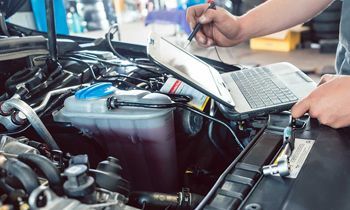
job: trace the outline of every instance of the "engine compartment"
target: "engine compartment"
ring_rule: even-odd
[[[107,38],[94,40],[75,37],[65,37],[58,40],[58,61],[53,63],[46,49],[38,53],[24,54],[20,57],[5,57],[1,59],[0,116],[1,132],[0,151],[1,185],[0,183],[1,203],[15,209],[112,209],[194,209],[211,188],[223,171],[243,151],[237,142],[247,146],[265,125],[268,118],[263,117],[240,122],[229,122],[218,112],[214,102],[209,101],[204,110],[199,110],[188,104],[193,98],[187,95],[162,92],[162,88],[169,78],[175,79],[148,59],[145,47],[126,43],[112,42]],[[41,45],[45,37],[37,36],[33,39],[24,40],[24,36],[11,43],[17,55],[24,51],[23,46],[30,46],[34,49]],[[202,58],[219,70],[232,71],[240,68]],[[24,34],[36,34],[13,26]]]

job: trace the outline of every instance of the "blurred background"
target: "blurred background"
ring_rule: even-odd
[[[118,24],[118,32],[114,38],[114,40],[145,45],[150,31],[155,31],[179,45],[184,45],[187,37],[191,30],[186,21],[186,9],[193,5],[205,3],[204,0],[79,0],[54,0],[56,19],[56,31],[61,34],[94,38],[104,37],[111,25]],[[334,61],[336,48],[338,40],[341,1],[335,1],[330,7],[311,20],[300,26],[270,36],[253,39],[238,46],[227,48],[218,48],[218,53],[213,49],[203,49],[193,42],[188,50],[195,54],[222,61],[226,63],[257,66],[282,61],[287,61],[294,64],[317,80],[323,73],[334,73]],[[41,31],[46,31],[45,12],[44,0],[30,0],[23,5],[20,11],[6,21]],[[224,8],[235,15],[241,15],[265,1],[263,0],[216,0],[216,4]]]

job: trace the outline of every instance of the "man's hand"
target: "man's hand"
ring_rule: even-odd
[[[308,96],[297,103],[292,109],[292,115],[296,118],[301,117],[304,113],[308,112],[312,118],[317,118],[322,124],[327,125],[334,128],[338,128],[345,127],[350,125],[350,76],[344,76],[326,75],[322,78],[318,87]]]
[[[187,9],[187,21],[192,29],[193,29],[198,22],[203,24],[202,30],[197,33],[196,38],[199,44],[205,47],[216,45],[226,47],[232,46],[254,37],[263,36],[289,28],[298,24],[303,23],[312,18],[329,5],[334,0],[268,0],[238,18],[222,8],[218,7],[216,10],[212,9],[207,10],[209,4],[204,4],[191,7]]]
[[[207,9],[209,5],[207,4],[203,4],[201,5],[193,6],[187,9],[187,20],[192,30],[199,21],[202,25],[203,23],[201,30],[197,33],[195,37],[199,44],[205,47],[216,45],[224,47],[228,47],[237,44],[241,41],[238,37],[238,33],[240,29],[238,18],[222,8],[218,7],[214,10],[215,9]]]

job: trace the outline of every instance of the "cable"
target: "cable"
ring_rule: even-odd
[[[94,55],[86,53],[77,53],[73,54],[66,54],[69,56],[78,56],[84,58],[88,58],[93,60],[98,61],[102,63],[108,64],[112,66],[123,67],[133,66],[150,72],[156,74],[163,75],[162,73],[158,72],[158,68],[154,65],[149,65],[145,62],[140,64],[138,62],[143,59],[140,59],[142,58],[133,60],[135,61],[127,60],[132,63],[128,64],[120,64],[108,61],[101,59]]]
[[[217,46],[214,46],[214,48],[216,52],[217,56],[220,61],[220,62],[225,63],[221,58],[218,51]]]
[[[95,80],[97,80],[97,78],[95,73],[93,69],[90,64],[85,61],[82,60],[77,58],[71,57],[59,57],[59,59],[64,60],[68,60],[75,61],[79,63],[84,64],[90,71],[91,72],[94,79]]]
[[[148,71],[154,74],[157,74],[163,76],[163,74],[159,72],[159,68],[154,65],[149,65],[152,64],[148,59],[142,58],[135,59],[134,61],[130,60],[127,60],[131,63],[129,64],[124,64],[116,63],[108,61],[101,59],[96,56],[85,52],[86,53],[76,52],[78,53],[68,54],[65,56],[77,56],[83,58],[91,59],[95,61],[99,61],[101,63],[107,64],[112,66],[123,67],[133,66],[143,70]]]
[[[134,64],[123,64],[112,62],[105,60],[101,59],[94,55],[86,53],[82,53],[78,52],[79,53],[67,54],[64,56],[76,56],[87,59],[92,59],[90,60],[96,61],[113,66],[121,67],[134,66]]]
[[[79,58],[72,57],[68,56],[60,56],[59,58],[62,60],[68,60],[75,61],[79,63],[81,63],[88,67],[92,74],[94,81],[99,82],[114,82],[108,79],[113,79],[117,81],[128,85],[136,89],[139,89],[144,90],[144,88],[140,87],[133,83],[129,82],[125,80],[120,80],[116,78],[118,77],[122,77],[128,79],[135,80],[139,82],[143,82],[147,84],[150,88],[152,85],[150,81],[142,79],[128,75],[119,74],[110,76],[100,75],[100,77],[108,80],[103,80],[98,78],[94,71],[92,66],[86,61]],[[78,56],[83,58],[94,59],[98,61],[102,64],[105,63],[110,65],[114,65],[120,67],[121,65],[113,63],[99,59],[96,56],[96,59],[92,57],[83,55],[79,55],[77,54],[74,56]],[[135,65],[130,65],[133,66]]]
[[[123,78],[137,80],[137,81],[147,83],[149,86],[150,84],[150,82],[149,81],[134,77],[121,74],[117,74],[119,75],[110,75],[112,76],[106,75],[108,76],[101,75],[102,78],[106,78],[106,79],[110,78],[123,77]]]
[[[121,106],[139,107],[146,108],[161,108],[159,109],[166,108],[177,108],[179,107],[193,112],[217,123],[220,124],[228,129],[232,135],[234,139],[234,140],[243,151],[244,147],[240,141],[239,140],[235,133],[231,128],[231,127],[224,122],[204,113],[186,104],[180,103],[175,103],[177,102],[166,104],[148,104],[142,103],[128,102],[118,101],[115,97],[111,97],[107,99],[107,107],[110,109],[115,109]]]
[[[113,82],[110,80],[103,80],[98,78],[95,73],[92,66],[87,62],[83,60],[77,58],[71,57],[59,57],[59,59],[64,60],[68,60],[75,61],[79,63],[83,64],[88,67],[93,77],[93,80],[97,82]],[[113,79],[117,81],[117,82],[121,82],[133,87],[137,89],[141,89],[142,88],[138,88],[135,84],[133,84],[124,80]]]
[[[106,39],[109,46],[112,52],[117,56],[122,59],[127,60],[128,60],[128,59],[117,52],[113,46],[111,40],[114,34],[119,31],[119,25],[117,24],[113,24],[115,25],[112,25],[106,35]]]
[[[224,151],[223,151],[214,139],[212,133],[213,135],[213,121],[210,121],[208,128],[208,135],[209,139],[214,146],[218,151],[221,156],[225,158],[228,158]],[[211,99],[210,110],[210,116],[212,116],[214,117],[216,113],[215,107],[215,103],[213,99]]]
[[[225,63],[221,58],[218,51],[217,47],[215,44],[214,48],[216,52],[216,54],[218,58],[220,61],[220,62]],[[213,23],[211,23],[212,33],[213,35],[214,36],[214,30]],[[213,37],[213,41],[214,40],[216,39]]]

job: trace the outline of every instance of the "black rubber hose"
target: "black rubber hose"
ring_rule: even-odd
[[[48,181],[50,187],[58,196],[63,195],[63,187],[62,182],[59,171],[53,163],[47,158],[41,155],[29,153],[23,153],[19,155],[18,156],[18,160],[19,160],[29,165],[30,167],[38,169],[45,177]]]
[[[180,199],[179,194],[168,194],[164,193],[148,192],[132,192],[129,197],[129,201],[128,204],[137,207],[142,208],[146,206],[147,207],[151,209],[156,209],[160,208],[161,209],[163,208],[176,207],[176,209],[193,209],[199,204],[203,197],[199,195],[191,193],[191,201],[189,202],[180,201]]]
[[[6,170],[9,175],[17,179],[22,185],[27,193],[29,194],[35,189],[39,186],[39,182],[37,178],[37,176],[34,172],[29,166],[22,162],[18,160],[12,159],[7,159],[2,167]]]
[[[150,208],[152,207],[154,208],[159,207],[178,206],[178,195],[174,194],[157,193],[151,192],[132,192],[129,197],[129,203],[127,204],[137,207],[142,208],[144,204],[145,205]]]
[[[0,182],[0,192],[3,193],[9,194],[12,193],[15,189],[7,184],[5,180],[6,179],[1,179]]]

